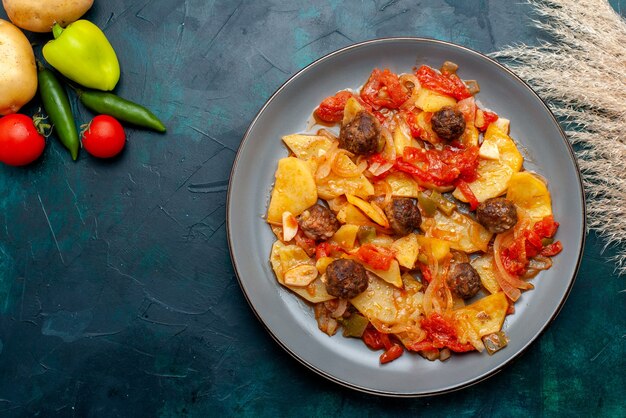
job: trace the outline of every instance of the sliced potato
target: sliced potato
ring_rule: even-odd
[[[429,237],[431,238],[421,235],[416,236],[420,249],[420,253],[430,253],[439,263],[450,254],[451,243],[447,241],[435,238]]]
[[[536,176],[529,172],[520,172],[514,174],[511,178],[506,197],[526,212],[531,219],[536,222],[552,214],[551,201],[551,196],[545,183]]]
[[[421,109],[426,112],[437,112],[442,108],[448,106],[452,106],[456,105],[457,101],[453,98],[422,87],[419,91],[415,104]]]
[[[463,134],[459,140],[463,145],[468,146],[477,146],[479,141],[479,130],[473,125],[468,124]]]
[[[372,275],[368,275],[369,283],[368,289],[349,301],[355,308],[370,321],[379,321],[387,324],[395,322],[398,312],[395,302],[395,287]]]
[[[294,157],[289,157],[279,160],[277,170],[275,175],[276,179],[272,192],[268,212],[267,221],[273,223],[282,223],[282,212],[289,211],[296,217],[306,209],[316,203],[318,198],[316,185],[309,165],[305,162]]]
[[[367,202],[364,200],[356,196],[349,194],[345,194],[348,202],[360,209],[366,215],[372,220],[379,225],[385,228],[389,228],[389,222],[386,216],[383,211],[379,207]]]
[[[325,273],[328,266],[328,265],[334,261],[334,258],[330,257],[320,257],[316,262],[316,267],[317,269],[320,274],[324,274]]]
[[[354,224],[345,224],[340,227],[335,233],[331,239],[332,242],[334,242],[344,249],[347,250],[352,250],[355,244],[359,226]]]
[[[370,266],[364,263],[363,265],[365,268],[378,276],[386,282],[400,288],[402,285],[402,280],[398,262],[396,260],[392,260],[389,269],[385,270],[379,270],[371,268]]]
[[[277,249],[278,256],[281,264],[281,271],[285,272],[291,269],[300,265],[307,264],[313,264],[311,259],[302,248],[296,245],[283,245]]]
[[[374,193],[374,187],[364,175],[362,175],[355,177],[340,177],[332,173],[322,181],[317,184],[317,193],[322,199],[329,200],[340,196],[344,194],[350,194],[364,198],[366,198]]]
[[[396,119],[397,123],[393,133],[393,140],[396,152],[397,155],[402,156],[405,149],[403,148],[412,146],[412,137],[410,129],[404,118],[400,117]]]
[[[337,214],[337,218],[341,223],[346,224],[350,224],[362,226],[374,226],[375,224],[356,207],[352,204],[348,203],[341,208]]]
[[[496,277],[496,273],[493,262],[493,255],[489,254],[485,254],[476,258],[471,261],[471,265],[475,268],[478,273],[480,277],[481,282],[484,288],[492,294],[499,292],[501,289],[497,281]]]
[[[307,263],[299,252],[293,249],[283,250],[287,247],[298,247],[294,245],[288,246],[277,240],[272,247],[270,258],[270,262],[275,273],[278,282],[311,303],[318,303],[334,299],[335,297],[327,293],[326,288],[320,277],[318,277],[306,287],[299,287],[286,285],[284,281],[284,274],[283,263],[281,260],[281,252],[285,251],[284,255],[290,252],[293,254],[298,254],[296,257],[299,261],[286,262],[286,265],[292,265],[292,263],[301,263],[292,266],[305,265]],[[313,261],[309,259],[309,264]]]
[[[391,188],[393,196],[404,197],[410,197],[417,198],[420,188],[415,180],[409,175],[405,173],[401,172],[395,172],[388,175],[384,180]]]
[[[496,332],[500,331],[508,309],[508,302],[503,292],[498,292],[480,299],[472,304],[454,311],[456,319],[470,324],[480,337]]]
[[[441,140],[433,130],[432,128],[431,121],[432,113],[428,112],[420,112],[417,116],[416,120],[418,125],[421,130],[420,136],[422,140],[427,141],[433,144],[437,144],[441,142]]]
[[[306,160],[323,155],[332,146],[332,140],[325,136],[317,135],[293,134],[284,136],[283,135],[282,139],[288,147],[298,158]]]
[[[480,203],[487,199],[499,196],[505,193],[508,187],[511,176],[515,173],[520,171],[523,163],[523,158],[512,139],[498,128],[495,124],[490,124],[485,134],[483,145],[484,147],[486,142],[488,147],[493,143],[498,149],[499,155],[499,160],[492,160],[480,159],[478,167],[478,178],[468,185]],[[453,193],[454,197],[464,202],[468,201],[458,187]]]
[[[353,120],[357,113],[363,110],[363,106],[353,97],[348,99],[344,108],[344,114],[342,124],[344,125],[348,123]]]
[[[426,236],[445,240],[450,243],[451,248],[469,253],[480,251],[486,251],[489,242],[493,234],[491,233],[480,224],[468,216],[454,210],[449,217],[437,210],[430,222],[423,222],[421,227],[424,231]]]
[[[418,243],[418,239],[416,234],[411,233],[404,237],[400,238],[393,243],[391,247],[395,252],[395,256],[400,266],[411,269],[413,269],[418,256],[420,247]]]
[[[510,120],[502,117],[499,117],[493,124],[500,129],[500,130],[508,135],[510,130]]]

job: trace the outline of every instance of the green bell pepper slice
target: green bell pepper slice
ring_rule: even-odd
[[[116,53],[104,34],[96,25],[86,20],[79,20],[67,26],[64,30],[58,23],[53,26],[53,35],[55,39],[48,42],[43,48],[43,55],[47,62],[67,78],[85,87],[106,91],[113,90],[120,78],[120,68]]]

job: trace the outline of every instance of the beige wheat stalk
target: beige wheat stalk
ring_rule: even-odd
[[[576,147],[587,199],[588,224],[607,240],[607,245],[614,244],[618,246],[617,269],[622,274],[626,272],[626,184],[626,23],[605,0],[530,0],[531,4],[539,18],[533,23],[552,38],[552,42],[543,42],[538,46],[516,45],[490,55],[504,62],[531,85],[560,119],[568,137]]]

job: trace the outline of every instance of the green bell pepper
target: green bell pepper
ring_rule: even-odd
[[[68,78],[86,87],[106,91],[112,90],[120,79],[120,68],[116,54],[103,32],[94,24],[86,20],[78,20],[64,28],[55,23],[53,27],[53,35],[55,39],[48,42],[43,48],[43,54],[47,62]]]

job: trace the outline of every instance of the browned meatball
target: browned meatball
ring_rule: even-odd
[[[441,138],[447,141],[453,141],[459,138],[464,132],[466,125],[463,115],[461,112],[451,107],[445,107],[434,113],[431,120],[431,125],[434,132]]]
[[[325,240],[331,238],[339,228],[340,224],[334,214],[327,208],[318,204],[316,204],[305,210],[302,214],[298,216],[297,221],[305,236],[312,239],[319,240]]]
[[[358,155],[370,155],[379,151],[381,147],[380,124],[376,117],[366,111],[361,111],[356,114],[355,118],[341,127],[339,139],[339,147]]]
[[[362,265],[352,260],[346,259],[339,259],[332,262],[327,266],[326,273],[326,289],[329,294],[344,299],[350,299],[355,297],[367,289],[369,283],[365,269]]]
[[[393,198],[391,202],[384,208],[384,211],[394,232],[400,235],[406,235],[410,233],[421,225],[421,216],[416,199],[410,198]]]
[[[481,285],[480,277],[476,270],[468,263],[461,263],[456,265],[449,276],[448,275],[447,283],[451,291],[461,298],[466,299],[474,297],[480,289]]]
[[[499,197],[486,200],[479,205],[476,211],[477,220],[480,223],[492,233],[502,233],[514,227],[518,220],[517,211],[514,204],[510,201],[508,199]]]

